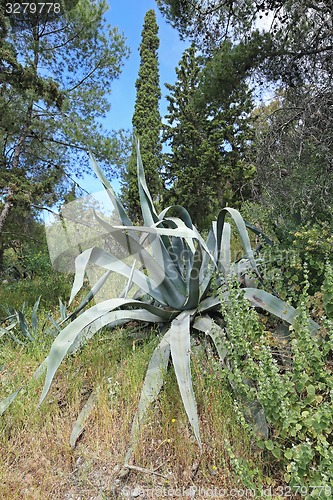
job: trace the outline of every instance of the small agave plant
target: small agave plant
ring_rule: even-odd
[[[134,226],[106,178],[90,154],[93,168],[121,219],[123,225],[113,225],[95,214],[99,223],[126,251],[130,250],[143,265],[138,270],[128,265],[111,252],[95,247],[84,250],[75,260],[75,278],[70,299],[71,303],[83,285],[85,273],[90,263],[100,267],[106,271],[80,305],[66,320],[69,324],[62,329],[53,342],[49,354],[38,373],[46,366],[46,376],[40,403],[45,399],[58,368],[65,356],[75,351],[82,342],[104,327],[115,327],[134,320],[165,325],[160,340],[152,355],[143,384],[138,409],[133,421],[130,446],[125,459],[125,466],[129,462],[133,448],[138,438],[140,425],[148,408],[159,395],[169,363],[173,364],[182,400],[191,426],[201,452],[201,443],[196,402],[192,384],[190,360],[191,352],[191,332],[196,331],[210,337],[223,365],[226,361],[226,353],[223,348],[224,328],[215,321],[221,309],[221,300],[228,300],[227,282],[230,275],[241,277],[245,272],[254,272],[261,280],[245,223],[239,212],[231,208],[223,208],[213,224],[205,241],[194,225],[186,209],[178,205],[168,207],[160,213],[156,211],[146,182],[138,144],[137,145],[137,174],[144,226]],[[254,306],[259,307],[292,324],[296,315],[296,310],[275,296],[261,289],[244,287],[244,295]],[[87,304],[103,286],[113,271],[127,277],[128,283],[124,294],[118,298],[108,299],[86,309]],[[231,262],[231,225],[225,221],[227,215],[233,219],[244,248],[244,258],[237,263]],[[74,429],[71,440],[74,445],[89,408],[85,407]],[[261,431],[266,434],[264,418],[257,407],[257,420],[261,426]],[[139,290],[132,299],[127,297],[129,288],[135,284]],[[318,326],[311,321],[309,326],[314,332]],[[147,251],[147,240],[151,243]]]

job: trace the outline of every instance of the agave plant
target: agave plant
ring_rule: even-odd
[[[224,330],[216,321],[221,305],[221,300],[228,300],[227,282],[230,274],[240,277],[251,270],[261,280],[245,223],[239,212],[231,208],[223,208],[204,240],[192,222],[188,211],[179,205],[166,208],[161,213],[157,213],[146,182],[138,144],[137,145],[137,174],[144,226],[133,226],[123,206],[91,154],[92,166],[120,217],[122,225],[113,225],[95,213],[96,220],[120,246],[134,254],[141,265],[139,269],[129,265],[112,253],[97,247],[88,248],[77,257],[75,263],[75,278],[70,299],[70,304],[83,286],[85,272],[90,264],[101,267],[105,272],[76,310],[65,321],[72,320],[58,334],[43,365],[47,370],[40,403],[45,399],[58,368],[65,356],[78,349],[79,345],[105,326],[112,327],[134,320],[163,325],[161,336],[150,360],[141,393],[138,409],[133,421],[130,446],[124,462],[128,464],[133,448],[137,441],[140,424],[149,406],[159,395],[170,360],[174,367],[181,397],[200,450],[201,444],[198,415],[192,383],[190,360],[192,331],[201,332],[210,337],[223,364],[226,356],[223,346]],[[252,304],[271,313],[289,323],[293,323],[297,311],[269,292],[256,288],[244,288],[244,295]],[[88,303],[110,278],[111,273],[119,273],[129,281],[124,292],[120,297],[107,300],[87,308]],[[238,232],[244,248],[244,258],[236,263],[231,261],[231,225],[225,221],[227,216],[231,217]],[[81,428],[80,421],[76,426],[71,438],[73,445]],[[138,289],[134,297],[128,298],[129,289],[136,284]],[[315,332],[317,325],[311,321],[308,326]],[[84,413],[79,420],[84,421],[88,410],[84,407]]]
[[[32,310],[31,319],[31,324],[30,326],[24,311],[25,309],[25,302],[22,306],[21,310],[17,310],[12,307],[9,307],[4,305],[0,305],[1,309],[5,312],[5,316],[0,322],[0,338],[5,335],[9,336],[13,340],[17,343],[23,345],[24,343],[21,339],[15,336],[14,331],[19,327],[22,336],[24,340],[33,341],[37,335],[38,325],[38,318],[37,314],[40,301],[40,296],[35,303]]]

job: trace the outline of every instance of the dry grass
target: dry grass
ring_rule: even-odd
[[[159,400],[152,409],[142,429],[142,436],[133,457],[133,465],[153,472],[148,473],[131,470],[125,481],[119,485],[116,481],[128,446],[132,419],[135,413],[142,382],[150,355],[156,343],[156,334],[143,341],[134,341],[126,332],[119,331],[113,335],[109,332],[96,336],[78,355],[68,358],[60,368],[46,401],[37,409],[42,382],[35,382],[4,415],[0,423],[0,442],[1,452],[0,465],[1,499],[97,499],[122,498],[121,490],[140,488],[155,489],[154,498],[158,498],[155,488],[184,488],[184,491],[192,486],[204,488],[224,488],[241,487],[233,472],[224,444],[226,438],[231,444],[235,455],[251,461],[253,454],[249,440],[235,418],[231,398],[215,364],[208,361],[202,351],[193,351],[193,375],[201,422],[203,453],[199,459],[197,445],[192,435],[180,398],[173,371],[169,372]],[[0,347],[4,358],[0,399],[33,373],[47,351],[47,345],[31,345],[23,349],[6,341]],[[101,385],[98,402],[86,425],[86,429],[73,451],[69,445],[69,439],[75,419],[91,391],[97,384]]]

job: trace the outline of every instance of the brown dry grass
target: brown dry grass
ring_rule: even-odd
[[[35,382],[4,415],[0,424],[0,443],[1,451],[0,466],[1,500],[36,499],[94,499],[123,498],[120,491],[137,488],[156,489],[151,498],[158,498],[157,488],[167,488],[169,492],[176,488],[241,488],[232,471],[229,456],[224,447],[224,439],[229,440],[236,455],[251,460],[250,442],[236,421],[230,396],[214,365],[199,352],[193,354],[193,375],[200,416],[203,453],[199,460],[197,445],[192,435],[180,398],[173,371],[167,374],[166,382],[158,402],[154,405],[142,429],[142,436],[133,457],[133,465],[156,473],[132,471],[122,484],[116,482],[128,446],[132,419],[135,413],[142,382],[150,355],[157,341],[153,336],[145,342],[134,342],[126,333],[118,332],[112,337],[110,333],[103,334],[90,341],[80,354],[67,359],[60,368],[46,401],[37,409],[42,382]],[[7,342],[1,346],[6,369],[2,373],[2,397],[22,380],[29,377],[43,357],[43,350],[35,347],[21,348]],[[75,419],[91,391],[98,384],[102,385],[96,407],[87,422],[86,429],[74,450],[69,447],[69,439]]]

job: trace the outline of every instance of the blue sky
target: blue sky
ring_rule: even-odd
[[[125,62],[119,79],[112,82],[112,87],[110,99],[111,109],[103,123],[108,130],[131,129],[136,93],[135,84],[138,74],[140,62],[140,58],[138,49],[141,42],[141,35],[145,14],[150,9],[154,9],[156,13],[160,39],[159,58],[160,81],[162,96],[160,104],[160,110],[162,118],[166,113],[167,102],[165,97],[166,90],[163,83],[173,83],[176,77],[175,69],[184,51],[188,45],[180,40],[178,32],[168,25],[160,13],[154,0],[108,0],[109,8],[105,16],[108,23],[119,28],[126,38],[126,42],[131,51],[130,57]],[[101,187],[99,181],[89,176],[85,180],[80,180],[79,184],[90,192],[99,191]],[[119,183],[116,179],[111,182],[115,190],[119,190]]]

